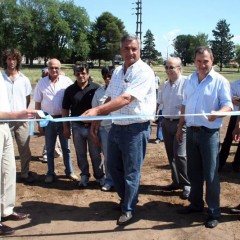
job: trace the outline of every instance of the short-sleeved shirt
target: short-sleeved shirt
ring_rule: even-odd
[[[96,107],[101,105],[104,104],[107,98],[106,94],[105,96],[106,91],[106,87],[105,85],[100,87],[95,91],[95,92],[94,96],[92,100],[92,107]],[[101,126],[110,126],[112,124],[112,120],[105,120],[101,121]]]
[[[10,112],[10,104],[9,104],[7,91],[6,84],[3,78],[2,74],[0,74],[0,111],[3,112]]]
[[[171,116],[171,118],[175,118],[178,119],[181,112],[181,109],[184,92],[183,91],[186,81],[187,78],[183,76],[180,76],[172,85],[169,80],[164,82],[164,84],[162,88],[159,92],[158,100],[157,102],[162,105],[162,114]]]
[[[183,105],[185,105],[185,114],[203,114],[199,116],[185,116],[186,124],[188,126],[203,126],[207,127],[211,129],[216,129],[221,127],[222,123],[222,118],[217,118],[215,121],[211,122],[208,121],[208,116],[204,114],[213,111],[217,111],[223,107],[227,106],[233,109],[232,100],[231,102],[230,84],[223,76],[216,72],[212,69],[206,77],[199,84],[198,77],[198,72],[194,72],[189,78],[186,83],[186,87],[184,89],[184,94]]]
[[[134,97],[134,100],[127,105],[111,113],[111,115],[143,115],[139,118],[119,119],[113,119],[114,124],[122,125],[126,125],[134,123],[139,123],[155,119],[152,117],[154,115],[156,108],[156,97],[155,80],[155,76],[153,70],[145,63],[140,59],[138,61],[129,67],[124,75],[124,64],[116,68],[113,74],[110,82],[106,92],[106,95],[113,99],[125,93],[126,93]]]
[[[78,85],[76,80],[73,85],[69,86],[66,90],[64,96],[62,106],[63,109],[67,109],[71,111],[71,116],[79,116],[89,109],[92,108],[92,101],[94,94],[96,90],[100,85],[90,81],[87,86],[83,89],[81,89]]]
[[[40,102],[41,104],[41,109],[45,112],[52,115],[61,115],[62,113],[62,104],[64,93],[67,87],[73,84],[72,80],[66,76],[60,75],[59,76],[56,83],[54,85],[49,78],[49,76],[43,77],[45,78],[40,79],[35,88],[34,95],[34,101],[36,102]]]
[[[3,78],[4,78],[7,89],[9,104],[10,102],[10,107],[12,112],[19,111],[23,110],[27,108],[27,101],[26,97],[30,95],[31,95],[32,89],[30,81],[23,73],[19,72],[18,73],[13,81],[9,78],[5,71],[3,71],[2,74]]]

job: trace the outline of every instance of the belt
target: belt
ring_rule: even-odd
[[[91,123],[79,122],[78,122],[81,126],[88,127],[90,127]]]
[[[165,118],[164,116],[164,120],[165,119],[172,122],[173,121],[179,121],[179,118]]]
[[[219,130],[219,128],[213,129],[208,128],[204,126],[191,126],[189,127],[192,131],[197,132],[201,130],[205,131],[206,132],[212,132],[212,133]]]

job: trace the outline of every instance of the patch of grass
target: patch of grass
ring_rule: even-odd
[[[41,77],[41,69],[45,66],[41,65],[35,65],[32,67],[26,66],[28,65],[22,65],[21,70],[30,80],[32,84],[36,84],[37,82]],[[221,74],[227,79],[231,82],[235,80],[240,79],[240,73],[239,73],[237,68],[223,68],[223,71],[219,73]],[[94,68],[89,70],[90,75],[91,75],[96,83],[103,84],[103,80],[101,74],[101,68],[96,67]],[[69,77],[74,81],[75,81],[75,77],[73,74],[73,65],[71,64],[62,64],[62,68],[61,69],[65,74],[65,75]],[[165,70],[163,65],[156,65],[158,66],[153,66],[153,70],[156,71],[157,74],[160,78],[162,83],[167,77]],[[185,66],[187,67],[183,67],[183,75],[187,76],[191,74],[192,72],[196,70],[195,66]],[[215,70],[219,72],[219,68],[215,66]]]

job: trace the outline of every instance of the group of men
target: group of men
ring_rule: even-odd
[[[124,63],[113,71],[101,72],[105,81],[105,85],[102,90],[96,83],[89,81],[89,74],[87,66],[82,64],[74,66],[74,75],[77,79],[74,83],[67,77],[60,74],[60,61],[56,59],[51,59],[48,64],[49,75],[38,81],[34,94],[35,108],[54,118],[81,116],[99,116],[111,114],[112,118],[111,122],[91,121],[55,122],[51,121],[43,128],[39,123],[39,133],[45,133],[48,170],[44,183],[52,183],[56,178],[54,164],[54,151],[57,135],[59,137],[62,150],[66,176],[75,181],[79,180],[73,170],[69,141],[72,133],[78,164],[81,171],[79,186],[86,187],[89,181],[90,174],[86,153],[88,146],[95,179],[102,187],[106,183],[100,153],[101,144],[106,158],[106,164],[108,184],[105,189],[109,190],[113,185],[120,198],[119,209],[121,213],[117,221],[117,225],[127,225],[133,220],[138,200],[141,171],[151,130],[150,121],[154,119],[156,100],[155,76],[152,68],[142,61],[140,57],[141,44],[137,36],[125,33],[120,42],[120,48]],[[173,183],[165,188],[166,190],[183,189],[183,198],[188,198],[190,202],[189,206],[179,210],[180,214],[187,214],[204,211],[203,184],[206,180],[206,202],[208,206],[208,217],[205,226],[212,229],[217,226],[220,215],[220,186],[218,172],[219,131],[224,113],[233,110],[229,84],[227,80],[213,69],[213,55],[209,47],[197,47],[195,54],[195,64],[198,70],[187,78],[181,77],[181,62],[179,58],[169,58],[166,62],[165,67],[168,78],[159,96],[160,101],[163,105],[163,118],[162,127],[167,154],[172,171],[172,179]],[[18,113],[0,113],[1,119],[9,119]],[[6,226],[0,225],[0,234],[7,234]],[[29,178],[30,174],[26,171],[22,173],[22,178]],[[5,71],[9,79],[14,82],[15,78]],[[28,112],[23,110],[20,116],[24,117]],[[3,126],[8,130],[7,125],[0,123],[0,131]],[[27,101],[29,92],[27,91],[25,96]],[[130,118],[121,118],[126,114]],[[2,164],[5,155],[1,156]],[[3,111],[11,111],[2,107]],[[18,70],[16,76],[21,76]],[[24,109],[28,106],[27,102]]]

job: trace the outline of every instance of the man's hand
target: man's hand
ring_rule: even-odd
[[[237,126],[236,126],[233,131],[232,134],[233,140],[237,142],[239,142],[240,140],[240,128]]]
[[[179,125],[176,133],[176,138],[179,144],[180,142],[181,144],[183,137],[183,133],[181,125],[180,127]]]
[[[84,112],[81,116],[97,116],[98,115],[98,111],[97,108],[92,108]]]
[[[71,137],[71,131],[69,127],[64,126],[63,129],[63,134],[66,139],[70,139]]]
[[[92,121],[90,131],[91,135],[93,139],[94,144],[99,147],[100,145],[99,137],[98,136],[98,131],[100,126],[100,122],[102,121]]]

